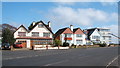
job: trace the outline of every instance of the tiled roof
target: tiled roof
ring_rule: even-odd
[[[84,34],[83,30],[81,30],[80,28],[76,28],[74,30],[73,28],[73,33],[76,33],[77,32],[78,34],[77,30],[79,30],[80,29],[80,32],[79,31],[80,34]]]
[[[63,29],[59,29],[55,34],[55,38],[56,37],[64,32],[67,28],[61,28]]]
[[[73,33],[74,33],[80,28],[75,28],[74,30],[73,28]]]

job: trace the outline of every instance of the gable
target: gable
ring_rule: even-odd
[[[68,28],[61,34],[67,33],[71,33],[72,34],[73,33],[70,28]]]
[[[90,35],[100,36],[100,35],[97,29],[95,29],[93,33]]]
[[[82,30],[80,29],[76,29],[78,30],[73,33],[75,34],[84,34]]]
[[[28,32],[26,28],[22,25],[13,33],[20,32]]]
[[[37,24],[30,32],[40,32],[41,33],[46,32],[50,32],[43,23],[41,23],[41,22]],[[41,27],[41,25],[42,25],[42,26]]]
[[[54,34],[51,29],[52,28],[48,27],[49,26],[45,24],[41,21],[37,22],[36,23],[33,27],[29,32],[34,31],[38,32],[40,29],[40,31],[44,31],[44,30],[53,34]],[[40,24],[44,27],[39,26]]]

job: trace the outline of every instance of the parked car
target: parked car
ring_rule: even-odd
[[[23,44],[19,42],[13,45],[15,46],[12,47],[17,48],[23,48]]]
[[[11,45],[8,43],[3,43],[2,45],[2,49],[1,47],[2,51],[4,48],[5,50],[8,49],[10,50],[11,49]]]

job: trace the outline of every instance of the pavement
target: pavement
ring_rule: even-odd
[[[10,51],[2,51],[2,55],[3,59],[2,64],[4,66],[103,66],[107,67],[112,66],[118,66],[118,47],[103,47],[101,48],[80,48],[65,50],[44,50],[40,51],[28,50]]]

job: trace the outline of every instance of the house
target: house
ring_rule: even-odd
[[[82,45],[86,44],[85,38],[86,36],[80,28],[77,28],[73,29],[73,25],[70,25],[70,29],[69,27],[60,29],[55,33],[55,39],[61,40],[63,45],[64,42],[68,42],[71,47],[72,44],[77,45]]]
[[[79,28],[75,28],[74,30],[73,28],[73,34],[74,38],[73,36],[74,40],[73,38],[74,42],[74,45],[85,45],[86,43],[86,38],[85,40],[86,36],[83,31]]]
[[[101,41],[101,36],[97,29],[88,29],[83,32],[87,35],[87,40],[91,41],[93,43],[100,43]],[[87,44],[89,44],[88,42]]]
[[[105,28],[97,28],[102,37],[102,39],[101,39],[104,44],[105,42],[108,46],[111,42],[111,37],[110,32],[111,34],[110,29],[111,28],[107,28],[103,27]]]
[[[47,26],[43,21],[37,21],[39,22],[34,22],[30,25],[32,25],[31,29],[26,29],[22,24],[14,33],[14,37],[16,40],[16,42],[21,42],[24,46],[26,48],[32,48],[32,46],[37,45],[39,45],[43,47],[45,47],[47,46],[45,45],[50,46],[53,44],[53,33],[51,29],[51,25],[50,27],[51,23],[49,21]]]
[[[68,28],[59,29],[55,34],[55,39],[61,40],[62,44],[65,42],[68,42],[71,46],[73,43],[73,33],[70,28],[66,27]]]
[[[105,44],[109,45],[111,41],[111,37],[109,33],[110,33],[110,29],[108,28],[93,28],[89,29],[85,29],[84,32],[87,36],[87,39],[93,42],[98,43],[107,43]]]

